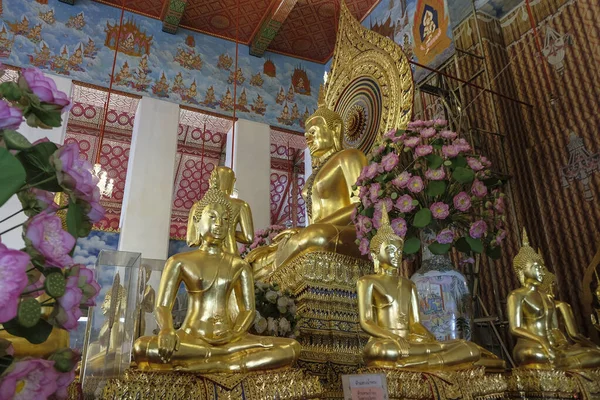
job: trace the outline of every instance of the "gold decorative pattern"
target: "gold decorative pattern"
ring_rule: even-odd
[[[393,128],[405,129],[412,115],[414,88],[412,74],[408,60],[401,47],[391,40],[363,27],[353,16],[342,1],[338,33],[331,70],[327,84],[326,106],[340,114],[345,123],[343,146],[358,148],[368,153],[376,139]],[[369,104],[377,104],[370,108]]]
[[[537,370],[521,368],[517,368],[512,370],[511,374],[507,378],[507,392],[510,398],[527,398],[531,397],[542,398],[567,398],[594,399],[600,397],[600,370],[573,370],[569,371],[551,370]]]

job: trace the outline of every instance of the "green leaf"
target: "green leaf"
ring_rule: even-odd
[[[417,228],[423,228],[427,226],[431,221],[432,219],[432,215],[431,211],[427,208],[422,208],[422,209],[418,211],[415,215],[413,225]]]
[[[425,157],[427,159],[428,163],[428,167],[431,169],[437,169],[441,166],[444,161],[443,158],[438,155],[434,154],[430,154]]]
[[[454,244],[455,248],[459,251],[463,253],[467,253],[467,254],[471,253],[471,248],[465,237],[460,237]]]
[[[60,111],[55,108],[57,107],[53,105],[49,106],[44,104],[36,105],[32,105],[30,109],[30,114],[27,115],[27,122],[29,126],[43,128],[45,129],[57,127],[60,127],[62,123],[62,119]],[[33,123],[34,124],[30,123],[32,113],[36,117]]]
[[[501,256],[501,247],[499,246],[491,247],[493,246],[488,246],[486,250],[486,253],[491,259],[496,260],[500,258]]]
[[[453,159],[452,160],[452,166],[453,168],[462,167],[466,167],[467,165],[467,161],[465,157],[461,156],[458,156]]]
[[[56,152],[57,148],[56,144],[49,142],[42,142],[20,152],[17,156],[27,171],[27,183],[32,185],[40,189],[53,192],[62,192],[63,188],[59,185],[54,168],[50,161],[50,157]]]
[[[474,172],[470,169],[463,167],[456,167],[453,173],[452,172],[452,176],[457,182],[465,184],[472,182],[474,180],[475,176]]]
[[[465,238],[469,245],[472,251],[476,253],[482,253],[483,251],[483,244],[481,240],[479,239],[475,239],[468,236]]]
[[[0,85],[0,92],[7,100],[12,101],[17,101],[21,99],[22,95],[22,91],[19,87],[15,82],[5,82]]]
[[[417,253],[420,249],[420,244],[421,244],[419,239],[415,237],[410,237],[405,240],[404,245],[403,252],[408,255],[408,254],[412,254]]]
[[[434,242],[428,246],[429,249],[433,254],[440,255],[446,254],[450,249],[452,245],[453,244],[441,244],[436,241],[437,242]]]
[[[374,212],[374,206],[372,206],[367,208],[361,213],[365,216],[369,218],[373,218]]]
[[[446,188],[446,183],[443,181],[430,181],[426,189],[426,193],[428,196],[433,197],[441,195],[445,192]]]
[[[8,149],[19,150],[24,150],[33,146],[28,139],[18,132],[13,130],[5,130],[3,133],[4,140]]]
[[[26,172],[19,160],[12,155],[6,148],[0,147],[0,206],[4,205],[8,199],[22,187],[26,179]]]
[[[79,204],[71,200],[67,212],[67,229],[70,234],[75,238],[80,237],[86,237],[89,233],[91,226],[87,221],[87,218],[83,207]]]
[[[23,327],[17,322],[17,318],[15,318],[3,324],[3,326],[9,334],[24,338],[33,344],[40,344],[46,341],[52,331],[53,327],[45,319],[40,319],[35,326],[28,328]]]

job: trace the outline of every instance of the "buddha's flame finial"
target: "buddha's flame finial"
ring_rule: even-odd
[[[325,107],[325,89],[323,84],[320,85],[320,86],[318,98],[318,107]]]
[[[528,246],[530,245],[528,235],[525,227],[523,228],[522,237],[522,245],[523,247]]]
[[[400,240],[403,244],[403,239],[398,235],[394,232],[389,220],[389,217],[385,203],[382,207],[382,213],[380,226],[375,236],[371,239],[370,246],[370,252],[375,254],[379,253],[381,245],[388,242],[392,240]]]
[[[382,214],[380,226],[382,227],[384,226],[388,227],[388,225],[391,229],[387,207],[384,203],[382,206]]]

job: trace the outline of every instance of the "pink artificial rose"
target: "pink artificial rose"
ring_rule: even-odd
[[[28,284],[28,278],[26,272],[28,268],[30,260],[29,255],[21,251],[9,249],[0,242],[0,323],[6,322],[12,319],[17,315],[17,311],[20,295]]]
[[[23,114],[21,110],[17,108],[11,107],[8,103],[3,100],[0,100],[0,130],[17,130],[20,126],[23,121]]]
[[[378,183],[373,183],[369,188],[370,198],[371,202],[375,203],[379,197],[379,192],[381,189],[381,185]]]
[[[378,171],[378,164],[376,163],[372,163],[367,166],[363,168],[364,176],[364,177],[368,179],[372,179],[377,175]]]
[[[365,238],[364,238],[360,240],[359,249],[362,255],[366,255],[369,254],[369,240]]]
[[[446,228],[441,231],[440,232],[437,236],[436,239],[438,243],[443,244],[449,244],[453,242],[454,236],[454,232],[450,229]]]
[[[500,197],[496,199],[494,204],[494,208],[499,214],[503,214],[505,211],[505,207],[504,198],[502,197]]]
[[[471,190],[473,194],[474,195],[481,198],[486,196],[488,192],[487,188],[483,182],[477,179],[473,182],[473,184]]]
[[[69,395],[68,394],[68,388],[75,379],[75,369],[68,372],[58,373],[58,378],[56,382],[57,386],[57,389],[54,395],[58,400],[68,399]]]
[[[471,150],[471,147],[467,141],[463,138],[459,138],[454,141],[453,144],[458,150],[460,152],[467,152]]]
[[[392,139],[391,139],[393,143],[403,142],[406,137],[406,133],[402,133],[401,135],[392,137]]]
[[[402,218],[397,218],[391,221],[391,226],[395,234],[403,238],[404,238],[407,232],[407,225],[406,221]]]
[[[66,278],[66,287],[64,295],[57,299],[58,306],[59,310],[55,317],[57,323],[65,329],[70,331],[76,329],[78,324],[78,321],[82,314],[80,307],[83,297],[83,292],[78,286],[79,280],[79,276],[73,275]]]
[[[400,212],[404,213],[408,213],[412,211],[416,206],[413,204],[413,200],[414,200],[410,195],[406,194],[402,196],[396,201],[396,207]]]
[[[490,168],[492,164],[485,156],[481,156],[480,158],[480,162],[484,165],[484,167]]]
[[[454,207],[460,211],[464,212],[468,211],[471,206],[471,200],[469,195],[465,192],[461,192],[454,196],[453,201]]]
[[[63,92],[58,89],[54,81],[50,78],[45,76],[39,69],[33,68],[27,68],[22,73],[22,75],[30,89],[35,95],[39,97],[40,101],[44,103],[54,104],[60,107],[61,113],[68,111],[70,103],[69,97]]]
[[[377,210],[381,211],[383,206],[385,205],[386,209],[388,212],[392,210],[393,206],[393,201],[389,197],[379,201],[375,206],[375,210]]]
[[[443,119],[434,119],[433,122],[435,126],[443,127],[447,125],[447,120]]]
[[[487,228],[487,224],[482,220],[478,220],[472,224],[469,230],[469,234],[472,238],[477,239],[481,238],[486,232]]]
[[[400,188],[405,188],[408,184],[409,181],[412,176],[409,172],[405,171],[392,180],[392,184],[397,187]]]
[[[394,128],[384,134],[384,138],[394,139],[393,138],[395,137],[396,133],[396,129]]]
[[[373,156],[377,156],[377,155],[381,154],[386,147],[385,145],[380,145],[371,151]]]
[[[500,246],[502,242],[506,237],[507,234],[505,230],[499,230],[497,235],[494,240],[494,242],[496,246]]]
[[[409,190],[413,193],[419,193],[423,190],[424,186],[421,177],[417,176],[413,176],[409,181],[407,186]]]
[[[459,153],[459,149],[456,146],[452,145],[445,145],[443,146],[442,147],[442,152],[444,156],[448,158],[452,158],[456,157]]]
[[[25,234],[26,245],[31,246],[45,258],[47,263],[56,267],[63,268],[73,263],[72,259],[69,255],[75,244],[76,240],[70,234],[63,230],[61,219],[57,216],[44,213],[40,213],[32,218],[26,223]]]
[[[92,165],[86,160],[79,159],[79,146],[75,143],[70,143],[59,148],[50,158],[50,159],[56,170],[59,184],[67,189],[72,190],[77,197],[89,202],[93,201],[97,187],[97,178],[92,175]]]
[[[421,130],[420,134],[421,136],[422,137],[426,139],[431,138],[436,135],[437,132],[435,128],[428,128]]]
[[[57,381],[59,377],[59,373],[55,370],[53,361],[38,359],[24,359],[15,362],[3,376],[0,382],[0,400],[8,400],[12,399],[17,400],[45,400],[57,390]]]
[[[448,217],[449,215],[449,206],[446,204],[442,202],[434,202],[430,207],[430,209],[434,218],[442,220]]]
[[[440,132],[440,136],[445,139],[452,140],[456,138],[457,137],[457,133],[449,130],[444,130]]]
[[[464,258],[460,260],[459,264],[462,266],[468,264],[475,264],[475,261],[473,257],[467,257],[469,258]]]
[[[398,165],[399,159],[398,155],[392,152],[393,153],[389,153],[382,158],[381,164],[383,168],[384,171],[388,172],[395,168]]]
[[[433,170],[428,169],[425,173],[425,177],[430,180],[437,181],[444,180],[446,176],[445,171],[443,167],[440,167],[440,168]]]
[[[433,147],[430,145],[420,145],[416,147],[415,151],[415,155],[419,157],[422,157],[431,154],[433,151]]]
[[[477,158],[469,157],[467,159],[468,166],[475,171],[479,171],[483,169],[484,167],[482,163]]]
[[[425,126],[425,122],[421,120],[419,120],[415,121],[409,122],[407,128],[411,130],[415,130],[421,128]]]
[[[357,219],[357,221],[356,226],[359,232],[363,235],[372,230],[373,226],[371,219],[365,216],[361,215],[359,215]]]
[[[412,148],[416,147],[419,143],[420,139],[419,137],[409,137],[404,140],[404,145],[407,147]]]
[[[424,127],[430,127],[434,126],[434,121],[430,120],[426,120],[428,121],[423,121]]]

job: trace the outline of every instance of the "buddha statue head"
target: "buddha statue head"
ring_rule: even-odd
[[[193,207],[192,221],[188,225],[188,242],[191,236],[195,239],[194,242],[198,245],[204,241],[217,244],[223,242],[227,235],[229,227],[229,219],[232,212],[229,200],[224,192],[220,189],[219,176],[218,171],[215,169],[211,175],[209,188],[201,200],[196,203]]]
[[[402,253],[404,244],[404,240],[394,232],[390,224],[387,210],[384,204],[382,208],[382,214],[380,227],[375,236],[371,239],[369,247],[371,256],[375,267],[375,271],[378,272],[382,269],[387,270],[397,270],[402,262]]]
[[[234,190],[234,185],[236,180],[234,171],[230,168],[225,166],[218,166],[216,169],[218,174],[219,182],[219,187],[226,195],[231,196]]]
[[[544,265],[543,257],[530,246],[527,231],[523,230],[522,246],[518,253],[513,260],[513,267],[521,284],[523,285],[527,282],[530,282],[538,284],[542,284],[547,271]]]
[[[305,120],[305,135],[308,149],[313,157],[319,158],[331,152],[331,150],[338,151],[342,150],[342,145],[343,121],[339,114],[327,107],[324,100],[323,86],[322,85],[319,93],[318,108],[314,113]]]

